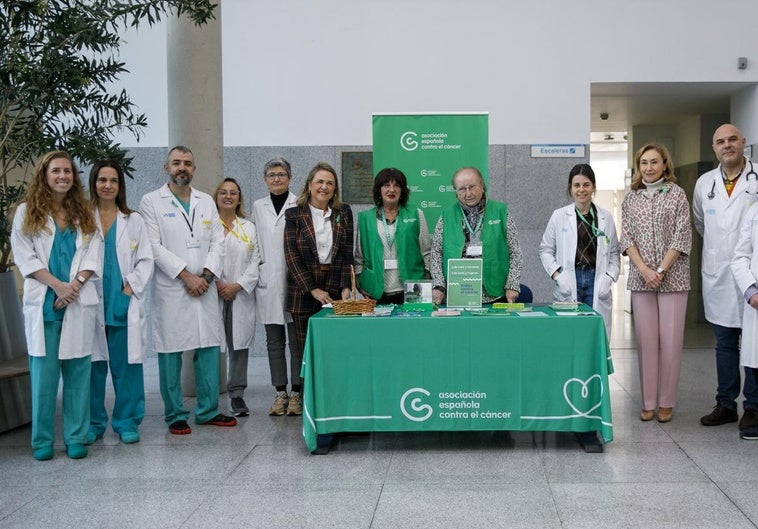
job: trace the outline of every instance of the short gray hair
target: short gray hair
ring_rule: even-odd
[[[266,176],[268,170],[274,167],[282,167],[290,178],[292,176],[291,171],[291,166],[289,162],[283,157],[277,156],[268,161],[265,165],[263,171],[263,175]]]

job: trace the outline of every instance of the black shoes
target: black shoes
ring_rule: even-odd
[[[739,421],[738,420],[738,414],[736,409],[730,409],[723,406],[718,402],[714,407],[712,412],[705,416],[701,417],[700,421],[703,426],[716,426]]]
[[[191,429],[187,422],[183,420],[177,420],[169,425],[169,433],[176,435],[186,435],[191,433]]]
[[[231,400],[231,409],[234,416],[239,417],[249,416],[250,412],[243,398],[241,397],[232,397]]]
[[[202,424],[224,427],[232,427],[237,425],[237,420],[233,417],[227,416],[222,414],[218,414],[210,420]]]

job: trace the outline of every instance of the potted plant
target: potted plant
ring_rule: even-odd
[[[0,363],[26,353],[20,305],[12,265],[10,238],[13,212],[23,196],[27,179],[37,156],[54,149],[66,150],[83,166],[104,158],[116,159],[130,176],[132,172],[131,158],[113,138],[115,133],[127,130],[139,138],[141,129],[147,124],[145,114],[138,113],[126,92],[113,89],[115,83],[127,67],[117,59],[122,30],[145,23],[152,25],[169,13],[187,16],[200,26],[212,17],[216,6],[208,0],[102,0],[95,2],[71,2],[67,0],[5,0],[0,10]],[[0,432],[5,426],[0,415]]]

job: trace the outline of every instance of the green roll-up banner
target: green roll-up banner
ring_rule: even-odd
[[[412,114],[374,113],[373,118],[373,168],[375,176],[381,169],[388,167],[398,168],[406,175],[411,192],[409,205],[423,210],[430,230],[433,231],[442,208],[456,201],[456,197],[451,181],[454,172],[462,166],[472,166],[480,169],[486,184],[488,176],[488,113],[481,113]]]

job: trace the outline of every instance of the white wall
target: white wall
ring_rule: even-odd
[[[758,86],[752,86],[741,91],[732,98],[730,109],[731,115],[734,116],[734,123],[741,131],[747,140],[747,144],[758,144]],[[755,160],[755,152],[753,158]]]
[[[758,1],[736,0],[723,5],[703,0],[585,0],[577,3],[558,0],[513,1],[509,0],[384,0],[377,2],[346,0],[223,0],[224,135],[226,145],[370,145],[372,111],[489,111],[491,144],[587,143],[590,124],[590,82],[743,81],[758,82],[757,31],[741,31],[735,24],[758,19]],[[131,37],[123,55],[133,73],[124,83],[139,106],[148,112],[152,126],[141,146],[166,145],[165,106],[165,28],[159,26]],[[737,71],[736,57],[748,56],[748,70]],[[756,112],[749,129],[758,131]],[[124,137],[125,145],[136,145],[133,139]]]

